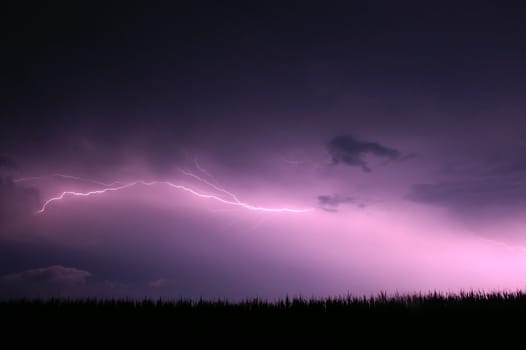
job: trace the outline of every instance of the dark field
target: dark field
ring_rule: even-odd
[[[432,294],[388,297],[384,295],[368,298],[302,299],[289,299],[274,301],[252,300],[236,303],[223,301],[105,300],[88,299],[82,300],[14,300],[0,303],[0,313],[3,324],[18,325],[25,327],[49,327],[77,332],[88,325],[90,332],[99,335],[111,329],[112,336],[117,328],[122,328],[129,332],[137,328],[143,335],[147,328],[164,335],[169,334],[188,335],[197,333],[201,336],[208,334],[219,334],[222,338],[239,334],[261,337],[276,335],[315,337],[361,336],[373,333],[381,338],[390,335],[398,337],[411,336],[437,336],[442,340],[444,336],[459,335],[467,337],[477,334],[479,341],[487,331],[492,335],[522,333],[526,328],[526,294],[522,292],[509,293],[465,293],[457,295]]]

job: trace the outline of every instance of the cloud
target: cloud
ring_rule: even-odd
[[[526,154],[520,147],[503,152],[499,152],[495,155],[485,157],[481,160],[472,160],[447,164],[440,174],[445,175],[450,178],[439,182],[413,184],[405,198],[411,201],[445,207],[456,210],[473,211],[484,208],[509,207],[522,203],[526,203]]]
[[[23,297],[57,297],[69,295],[76,295],[86,283],[87,279],[92,275],[90,272],[71,267],[65,267],[61,265],[54,265],[48,267],[32,269],[16,273],[5,275],[0,277],[0,286],[2,286],[2,291],[1,296],[18,298]]]
[[[348,196],[343,196],[335,194],[333,195],[321,195],[317,197],[320,208],[326,211],[332,212],[336,212],[338,207],[342,204],[353,204],[361,208],[365,207],[365,204],[356,198]]]
[[[161,278],[159,279],[153,280],[147,283],[148,287],[158,289],[162,288],[171,287],[175,286],[175,281],[170,279]]]
[[[0,155],[0,169],[13,170],[14,170],[17,168],[16,163],[12,158],[5,156]]]
[[[6,229],[15,223],[23,220],[26,215],[34,213],[40,206],[40,194],[37,189],[30,187],[20,187],[15,184],[10,177],[0,177],[0,228]]]
[[[328,145],[328,150],[332,158],[333,164],[343,163],[350,166],[356,166],[361,167],[363,171],[370,172],[371,170],[364,157],[371,154],[381,158],[385,158],[389,160],[397,160],[402,158],[401,153],[397,150],[380,144],[375,142],[363,141],[358,140],[350,135],[344,135],[333,138]]]
[[[1,276],[2,280],[7,281],[18,281],[55,283],[64,284],[75,283],[73,284],[81,283],[85,283],[87,278],[91,276],[90,272],[73,268],[65,267],[61,265],[54,265],[49,267],[32,269],[17,273]]]
[[[491,178],[487,179],[468,179],[457,181],[423,184],[414,184],[405,198],[416,202],[458,209],[476,210],[484,207],[507,206],[523,202],[526,202],[526,181],[516,180],[515,181],[496,178]]]

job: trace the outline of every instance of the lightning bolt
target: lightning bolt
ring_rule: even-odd
[[[216,178],[205,169],[202,167],[201,166],[197,159],[198,158],[194,158],[194,163],[197,170],[198,170],[209,177],[209,178],[214,179]]]
[[[62,192],[60,195],[47,199],[36,213],[40,214],[45,212],[47,208],[51,203],[65,199],[67,197],[85,197],[123,190],[139,185],[149,186],[162,185],[186,192],[200,198],[212,200],[228,205],[242,208],[247,210],[264,212],[285,213],[304,213],[313,210],[312,208],[302,209],[286,208],[288,207],[275,208],[263,207],[254,205],[241,201],[233,194],[219,187],[207,182],[202,182],[215,189],[231,196],[232,200],[223,198],[218,195],[206,193],[186,186],[167,181],[149,181],[137,180],[139,181],[130,182],[120,186],[114,187],[107,187],[102,189],[85,192],[67,191]],[[196,174],[194,178],[199,178]]]
[[[182,185],[178,185],[170,182],[151,182],[149,183],[143,182],[144,185],[150,186],[154,184],[165,184],[174,188],[182,190],[190,193],[198,197],[203,198],[212,199],[228,205],[237,206],[246,209],[255,211],[272,212],[302,213],[304,213],[312,210],[312,208],[304,209],[278,208],[271,208],[256,206],[243,202],[237,201],[233,201],[224,199],[216,195],[208,194],[201,193],[188,187]]]
[[[17,183],[22,182],[35,181],[44,179],[49,178],[56,177],[73,180],[91,183],[102,186],[107,187],[111,187],[120,184],[125,184],[119,181],[115,181],[110,183],[106,183],[99,181],[80,177],[58,173],[54,173],[54,174],[39,176],[26,177],[22,178],[14,179],[13,182]]]
[[[229,196],[236,202],[241,203],[241,202],[237,197],[236,195],[230,192],[223,188],[216,185],[215,184],[208,181],[195,174],[183,169],[178,169],[179,171],[185,175],[193,178],[209,186],[218,191],[228,195]]]
[[[117,187],[110,187],[99,190],[97,190],[86,192],[64,191],[59,195],[46,200],[38,211],[36,211],[37,214],[44,213],[48,205],[56,201],[62,200],[67,196],[78,196],[85,197],[98,194],[102,194],[107,192],[116,191],[122,190],[137,185],[137,181],[132,183],[130,183]]]

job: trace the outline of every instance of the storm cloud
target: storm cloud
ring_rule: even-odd
[[[329,142],[328,147],[329,154],[331,155],[333,164],[343,163],[349,166],[357,167],[361,167],[364,172],[371,172],[371,169],[368,165],[365,157],[370,154],[380,158],[384,158],[388,160],[395,160],[401,158],[401,154],[398,150],[383,145],[376,142],[364,141],[359,140],[350,135],[342,135],[334,138]]]
[[[91,295],[108,296],[268,297],[291,295],[331,295],[401,289],[412,291],[479,286],[494,277],[492,286],[516,286],[501,279],[502,272],[487,273],[494,260],[475,249],[462,274],[452,277],[462,267],[457,258],[464,250],[452,253],[420,240],[422,231],[434,231],[440,242],[456,250],[457,242],[441,233],[462,236],[457,220],[490,218],[500,228],[487,232],[488,237],[503,238],[503,227],[515,220],[522,229],[526,204],[526,128],[524,91],[526,23],[521,9],[497,5],[452,8],[452,4],[405,4],[382,2],[346,2],[329,6],[225,6],[221,3],[118,7],[74,6],[68,10],[64,5],[21,6],[3,16],[6,73],[0,83],[4,98],[0,136],[0,251],[2,283],[10,285],[14,295],[24,296],[34,288],[50,295],[66,295],[65,285],[78,295],[76,287]],[[103,189],[102,182],[170,181],[203,192],[203,197],[163,185],[139,186],[87,196],[68,195],[52,203],[43,214],[35,214],[42,204],[66,191],[87,193]],[[305,209],[297,213],[255,211],[236,204],[237,198],[251,207]],[[492,216],[478,211],[489,206],[505,207]],[[523,270],[508,275],[523,286]],[[205,181],[179,173],[178,168],[190,171]],[[501,271],[514,270],[517,261],[510,261]],[[442,215],[445,207],[461,215]],[[206,197],[217,195],[233,205]]]
[[[405,198],[415,202],[445,207],[456,210],[469,211],[476,211],[483,208],[509,208],[526,202],[526,168],[525,153],[523,148],[512,148],[512,152],[508,149],[504,151],[496,152],[490,157],[483,157],[478,160],[474,159],[456,164],[448,164],[443,171],[444,180],[412,185]]]
[[[55,297],[67,295],[74,295],[85,285],[87,280],[92,274],[87,271],[71,267],[67,267],[60,265],[52,265],[52,266],[27,270],[21,272],[5,275],[0,277],[0,283],[3,291],[0,295],[0,297]]]
[[[360,208],[365,207],[364,203],[356,198],[349,196],[338,195],[337,193],[332,195],[321,195],[317,197],[319,206],[323,210],[331,212],[336,212],[341,204],[353,204]]]
[[[512,206],[521,203],[526,202],[526,183],[522,181],[501,181],[497,179],[486,179],[484,180],[475,180],[471,181],[467,180],[424,184],[416,184],[412,186],[406,198],[415,202],[447,207],[452,209],[475,210],[483,208],[500,207]]]
[[[174,280],[170,279],[162,278],[161,278],[154,280],[150,281],[147,283],[148,287],[157,289],[169,287],[172,287],[176,285],[176,283]]]
[[[12,158],[5,156],[0,155],[0,169],[12,170],[16,169],[16,163]]]
[[[40,193],[36,188],[30,187],[23,187],[19,186],[13,181],[11,177],[0,177],[0,227],[5,229],[17,221],[24,218],[24,217],[32,214],[40,207]]]

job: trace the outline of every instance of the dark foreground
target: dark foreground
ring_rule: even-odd
[[[526,333],[526,294],[522,292],[512,293],[468,293],[457,295],[443,295],[437,294],[388,297],[381,295],[373,298],[299,299],[288,299],[272,302],[260,300],[253,300],[237,303],[222,301],[165,301],[99,300],[95,299],[75,300],[17,300],[0,302],[0,316],[6,333],[10,327],[15,330],[21,328],[31,334],[35,331],[53,330],[54,334],[83,334],[84,338],[92,336],[119,336],[119,328],[127,334],[125,338],[129,341],[130,337],[151,334],[163,337],[168,336],[181,340],[185,337],[193,337],[194,341],[208,342],[215,337],[239,339],[246,336],[261,340],[270,336],[285,336],[304,340],[314,338],[325,340],[366,338],[371,342],[407,337],[412,339],[423,337],[436,341],[459,336],[480,340],[487,336],[517,337]]]

